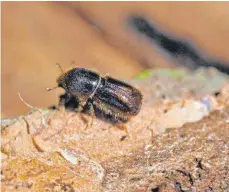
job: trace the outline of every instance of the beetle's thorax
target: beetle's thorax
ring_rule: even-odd
[[[68,92],[73,95],[79,97],[93,97],[99,87],[101,83],[101,79],[102,79],[99,74],[96,73],[85,69],[79,68],[75,68],[61,75],[57,80],[58,86],[63,88]]]

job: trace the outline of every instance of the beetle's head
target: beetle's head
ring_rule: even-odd
[[[58,87],[60,87],[66,89],[65,78],[65,73],[62,74],[58,77],[56,81],[58,85]]]
[[[61,68],[60,64],[57,63],[57,65],[60,69],[62,73],[57,79],[56,81],[58,85],[59,86],[57,86],[53,88],[47,88],[47,91],[50,91],[59,87],[64,88],[62,89],[66,89],[67,88],[65,82],[65,73],[63,69]]]

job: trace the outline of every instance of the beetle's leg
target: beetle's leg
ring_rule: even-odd
[[[88,99],[84,98],[79,98],[79,104],[78,111],[81,113],[85,112],[88,108]]]
[[[127,126],[123,124],[119,124],[118,127],[120,129],[124,131],[125,131],[126,135],[124,138],[124,139],[120,139],[123,140],[126,138],[125,137],[131,138],[130,137],[129,132]]]
[[[90,119],[88,122],[86,127],[85,130],[89,127],[92,127],[95,114],[94,111],[93,107],[91,107],[89,111],[89,114],[91,118]]]
[[[77,108],[78,112],[82,113],[83,111],[84,113],[84,106],[86,106],[82,103],[80,103],[78,109]]]
[[[75,96],[73,96],[67,93],[65,93],[60,96],[59,97],[59,107],[62,108],[63,108],[70,111],[77,111],[79,107],[79,98]]]
[[[92,126],[93,125],[94,115],[95,117],[94,109],[92,104],[93,100],[90,98],[89,98],[83,108],[83,111],[88,111],[89,109],[89,115],[91,118],[87,123],[87,125],[85,129],[86,131],[87,128]]]

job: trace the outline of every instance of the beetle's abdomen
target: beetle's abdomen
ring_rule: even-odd
[[[121,111],[117,108],[113,107],[115,106],[108,105],[104,103],[100,100],[94,100],[93,102],[93,106],[95,113],[96,116],[99,117],[104,118],[102,119],[107,120],[114,123],[126,123],[129,119],[130,116],[126,113]]]
[[[105,106],[108,106],[109,111],[113,111],[114,113],[118,113],[122,114],[124,113],[128,115],[137,115],[140,110],[142,103],[142,96],[140,92],[138,90],[124,82],[114,79],[110,77],[106,77],[104,86],[98,90],[94,97],[95,103],[97,99],[101,101]]]

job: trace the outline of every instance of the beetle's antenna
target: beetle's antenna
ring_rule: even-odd
[[[56,63],[56,64],[59,68],[62,73],[63,74],[64,74],[64,70],[63,69],[59,63]],[[46,88],[47,91],[51,91],[59,87],[57,85],[56,87],[50,88]]]
[[[59,67],[59,68],[62,73],[64,73],[64,71],[60,64],[58,63],[55,64]]]
[[[56,87],[50,88],[46,88],[47,91],[51,91],[59,87],[57,85]]]

